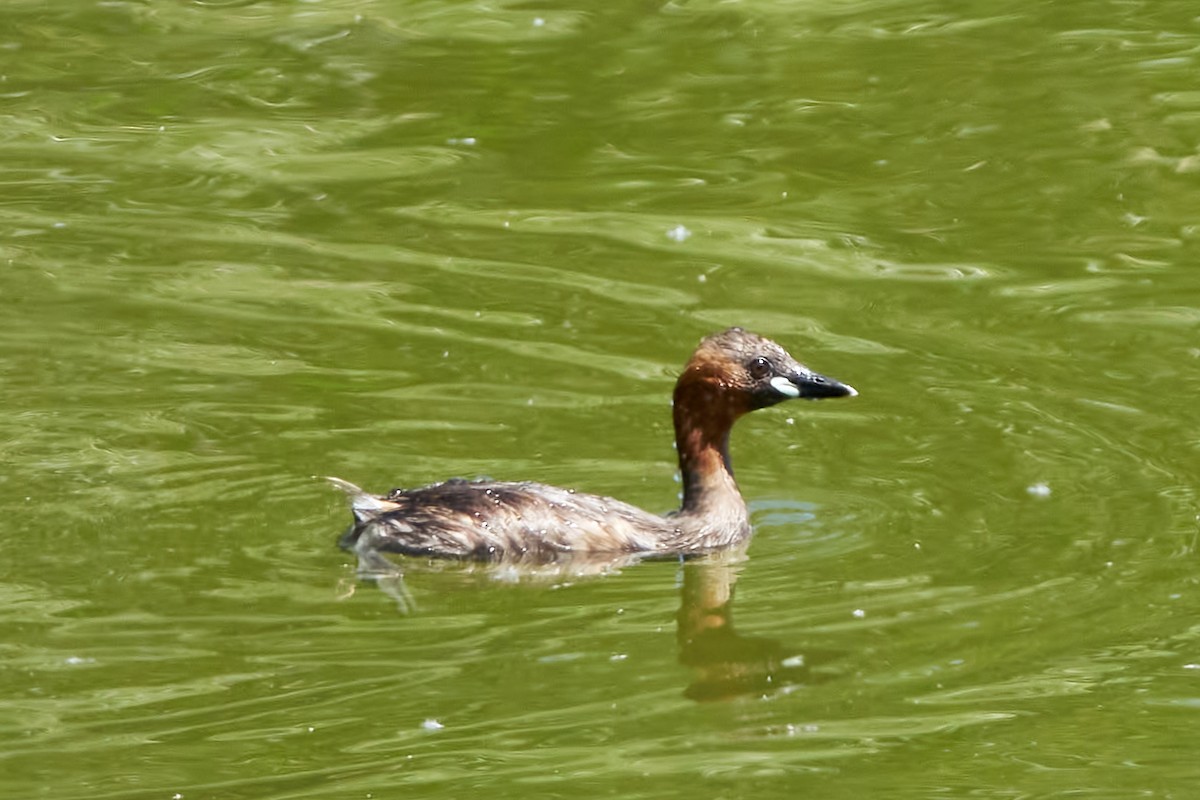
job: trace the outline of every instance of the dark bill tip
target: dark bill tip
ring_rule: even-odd
[[[857,396],[858,392],[852,386],[840,382],[834,379],[815,373],[808,373],[794,376],[789,382],[799,390],[799,397],[810,399],[849,397]]]

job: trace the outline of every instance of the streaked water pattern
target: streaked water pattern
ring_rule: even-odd
[[[1195,791],[1200,669],[1198,610],[1200,290],[1197,286],[1197,12],[1186,3],[745,2],[615,6],[497,2],[10,2],[0,9],[0,164],[0,436],[3,563],[0,588],[0,794],[6,797],[237,798],[621,795],[635,797],[1191,797]],[[733,456],[759,530],[747,553],[703,564],[640,563],[588,578],[412,564],[404,595],[355,578],[353,560],[333,546],[348,518],[341,498],[312,477],[332,473],[379,490],[455,476],[548,480],[666,510],[677,500],[668,406],[673,377],[699,336],[733,323],[764,332],[863,393],[851,403],[786,405],[743,422]]]

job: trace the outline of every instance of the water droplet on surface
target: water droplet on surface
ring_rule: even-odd
[[[682,242],[689,238],[693,233],[683,225],[677,225],[666,232],[667,237],[672,240],[678,242]]]

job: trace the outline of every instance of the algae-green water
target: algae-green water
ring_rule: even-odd
[[[459,797],[1191,798],[1200,777],[1200,502],[1200,247],[1200,19],[1192,3],[673,2],[669,3],[8,1],[0,18],[0,797],[146,800]],[[733,433],[733,461],[758,530],[745,558],[710,564],[646,563],[587,578],[542,579],[410,564],[405,614],[394,591],[356,579],[353,559],[334,544],[350,518],[342,497],[313,476],[336,475],[379,491],[457,476],[544,480],[666,511],[678,501],[669,407],[673,379],[701,335],[736,324],[778,339],[811,367],[857,386],[854,400],[782,406],[747,417]]]

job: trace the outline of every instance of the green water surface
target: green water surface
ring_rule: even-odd
[[[152,800],[327,798],[1188,798],[1200,796],[1200,272],[1200,17],[1193,2],[530,2],[5,0],[0,26],[0,797]],[[387,588],[359,581],[335,540],[349,519],[342,497],[311,476],[334,474],[379,491],[457,476],[544,480],[668,510],[678,499],[668,399],[675,374],[701,335],[736,323],[778,339],[812,367],[857,386],[855,400],[782,406],[747,418],[734,433],[733,457],[758,530],[745,560],[643,564],[598,577],[527,576],[410,564],[407,615]]]

